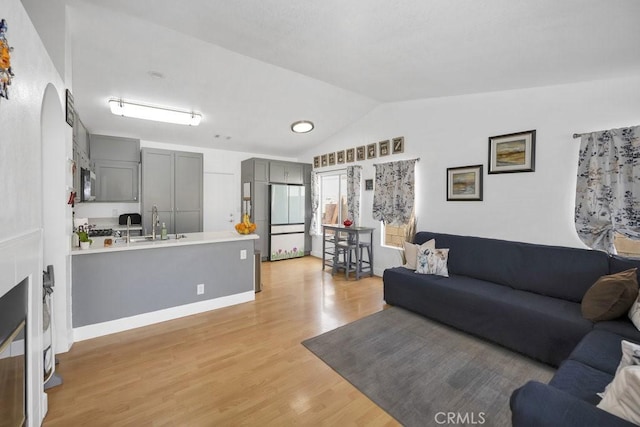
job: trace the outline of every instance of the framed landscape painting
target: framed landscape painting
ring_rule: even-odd
[[[483,164],[463,167],[447,168],[447,201],[481,201],[483,196]]]
[[[536,130],[527,131],[497,136],[489,137],[489,174],[523,172],[533,172],[535,169],[535,148]]]

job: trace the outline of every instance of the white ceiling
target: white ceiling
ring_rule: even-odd
[[[68,0],[72,47],[73,89],[76,107],[84,123],[92,132],[135,137],[147,140],[293,157],[319,143],[369,112],[380,103],[568,83],[640,74],[640,0],[334,0],[312,1],[271,0],[177,0]],[[200,126],[192,128],[111,116],[106,100],[115,97],[199,111],[205,116]],[[301,118],[315,121],[316,129],[307,135],[295,135],[288,126]],[[150,72],[160,72],[165,78],[151,77]]]

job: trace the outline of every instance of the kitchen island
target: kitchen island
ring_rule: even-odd
[[[207,232],[203,233],[189,233],[178,239],[161,240],[120,243],[107,247],[103,246],[103,239],[95,239],[90,249],[83,250],[76,248],[72,250],[72,320],[74,341],[79,341],[245,302],[255,300],[254,283],[254,240],[258,239],[257,235],[240,235],[234,232]]]

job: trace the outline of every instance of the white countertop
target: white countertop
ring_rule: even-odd
[[[173,238],[176,235],[170,235],[171,239],[165,240],[145,241],[129,243],[118,243],[108,247],[104,247],[104,237],[92,237],[93,243],[89,249],[83,250],[78,247],[72,248],[71,255],[80,255],[120,251],[150,249],[188,245],[231,242],[232,241],[251,240],[255,240],[259,238],[258,234],[241,235],[234,231],[223,231],[219,232],[184,233],[184,238],[177,239]]]

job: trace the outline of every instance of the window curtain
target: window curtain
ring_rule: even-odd
[[[347,216],[354,224],[359,225],[360,202],[361,182],[361,176],[362,166],[348,166],[347,171]]]
[[[414,209],[415,193],[415,159],[411,160],[392,162],[375,165],[375,186],[373,204],[373,219],[383,221],[385,225],[401,225],[409,222]]]
[[[616,253],[614,245],[614,233],[617,232],[629,238],[640,239],[640,126],[590,133],[582,135],[579,156],[575,211],[575,225],[580,239],[591,248],[605,251],[612,254]]]
[[[311,235],[316,235],[320,234],[319,226],[318,221],[318,212],[320,201],[319,199],[320,195],[320,190],[319,177],[317,171],[312,171],[311,174],[310,190],[311,210],[311,217],[309,233]]]

